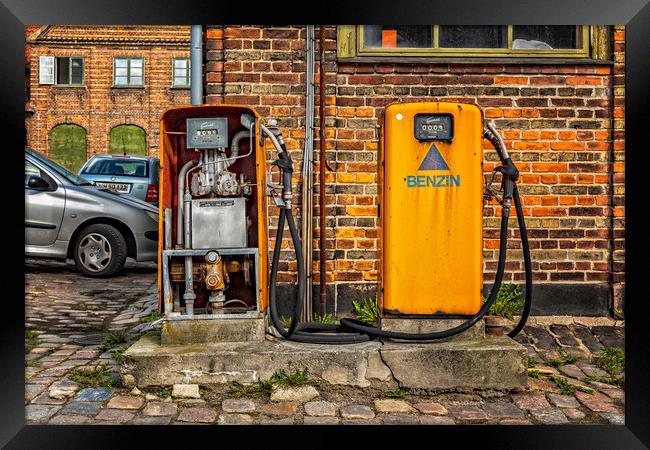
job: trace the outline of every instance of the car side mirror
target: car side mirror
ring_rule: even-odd
[[[28,180],[28,187],[32,189],[45,191],[49,189],[50,185],[47,181],[42,178],[38,176],[32,175]]]

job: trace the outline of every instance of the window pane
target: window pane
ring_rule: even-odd
[[[439,28],[439,48],[508,48],[508,39],[507,26],[447,26],[441,25]]]
[[[133,78],[133,76],[142,77],[142,68],[134,68],[132,67],[130,73]]]
[[[175,60],[174,61],[174,68],[177,69],[184,69],[187,67],[188,63],[189,62],[185,59],[177,59]]]
[[[578,39],[580,26],[575,26],[570,25],[566,26],[513,26],[513,48],[561,49],[574,49],[582,47],[581,39]]]
[[[69,62],[69,58],[56,58],[57,78],[57,84],[70,84]]]
[[[76,84],[83,84],[83,58],[73,58],[71,62],[72,66],[71,83]]]
[[[184,85],[188,85],[189,83],[188,79],[187,78],[183,76],[184,77],[174,77],[174,83],[172,83],[176,86]]]
[[[118,68],[126,68],[128,64],[127,60],[125,59],[115,59],[115,67]]]
[[[116,68],[116,73],[115,71],[116,76],[121,77],[125,76],[129,73],[128,72],[126,68]]]
[[[405,26],[399,25],[370,25],[363,27],[364,33],[364,45],[368,48],[433,48],[433,28],[429,25],[409,25]]]
[[[143,83],[143,78],[141,77],[131,77],[130,85],[142,85]]]
[[[134,68],[142,68],[142,63],[144,62],[140,59],[131,59],[131,67]]]
[[[187,69],[175,69],[174,72],[174,76],[177,77],[183,77],[187,76]]]
[[[129,82],[128,81],[126,76],[116,76],[115,79],[115,84],[118,85],[125,85]]]

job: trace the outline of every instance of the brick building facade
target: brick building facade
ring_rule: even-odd
[[[160,114],[167,107],[190,104],[190,90],[188,85],[174,86],[173,73],[174,59],[189,60],[190,26],[45,26],[26,26],[26,58],[27,74],[26,113],[27,146],[56,159],[52,152],[52,133],[56,126],[62,124],[78,126],[86,141],[86,159],[97,153],[108,153],[112,129],[121,125],[132,125],[144,131],[143,154],[158,155],[159,138],[158,134]],[[142,79],[129,80],[118,77],[119,60],[128,64],[142,60]],[[44,73],[48,57],[53,57],[54,64],[49,79]],[[76,73],[66,67],[72,58],[78,66]],[[136,74],[137,68],[128,68],[128,74]]]
[[[521,175],[519,183],[530,240],[536,285],[534,313],[599,315],[622,307],[624,279],[624,27],[592,27],[584,33],[589,39],[588,56],[569,58],[458,57],[434,58],[349,56],[345,27],[326,26],[326,92],[327,160],[332,170],[327,170],[327,278],[329,311],[345,312],[351,309],[350,300],[374,296],[377,286],[378,264],[377,173],[378,123],[384,107],[394,101],[457,101],[480,105],[487,120],[494,120]],[[295,161],[301,161],[304,141],[305,87],[305,27],[207,26],[205,34],[205,104],[242,103],[254,107],[264,117],[276,117]],[[499,218],[493,202],[484,209],[484,257],[485,281],[492,280],[496,267]],[[523,262],[517,239],[512,239],[505,281],[523,281]],[[295,263],[292,250],[286,247],[279,280],[289,282],[295,279]],[[314,222],[314,276],[318,285],[318,223]],[[485,140],[486,157],[485,170],[488,174],[496,164],[496,155]],[[315,160],[318,161],[319,133],[315,128]],[[318,197],[316,193],[314,216],[318,217]],[[298,183],[302,176],[297,172],[294,180]],[[271,217],[278,212],[270,205]],[[316,95],[316,118],[319,113]]]

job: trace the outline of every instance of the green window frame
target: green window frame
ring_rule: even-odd
[[[55,67],[54,71],[55,77],[55,85],[64,86],[83,86],[85,82],[85,61],[83,57],[77,56],[68,56],[64,57],[55,57]],[[74,67],[75,62],[80,63],[81,73],[80,72],[81,78],[79,82],[74,82],[75,75],[74,72],[80,66]],[[67,59],[66,69],[67,67],[67,79],[62,79],[64,75],[62,75],[61,70],[60,63],[65,62]]]
[[[189,88],[191,84],[191,73],[190,58],[172,58],[172,87]],[[180,67],[180,64],[176,64],[181,62],[185,62],[185,67]]]
[[[144,58],[140,57],[115,57],[113,61],[113,87],[144,87]],[[137,74],[139,68],[139,75]]]
[[[578,25],[577,36],[580,47],[575,49],[520,49],[512,48],[514,25],[507,25],[507,48],[443,48],[439,47],[440,25],[433,25],[433,47],[425,48],[379,48],[367,47],[364,42],[364,25],[338,25],[337,30],[337,57],[342,58],[348,58],[369,56],[426,57],[506,57],[529,58],[585,58],[590,56],[590,25]]]

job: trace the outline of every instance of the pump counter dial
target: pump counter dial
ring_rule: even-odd
[[[442,141],[451,142],[453,135],[453,116],[446,114],[416,114],[414,120],[414,135],[417,140],[421,142],[426,141]]]
[[[228,147],[228,125],[227,118],[186,118],[187,130],[187,148],[204,149],[224,148]]]

